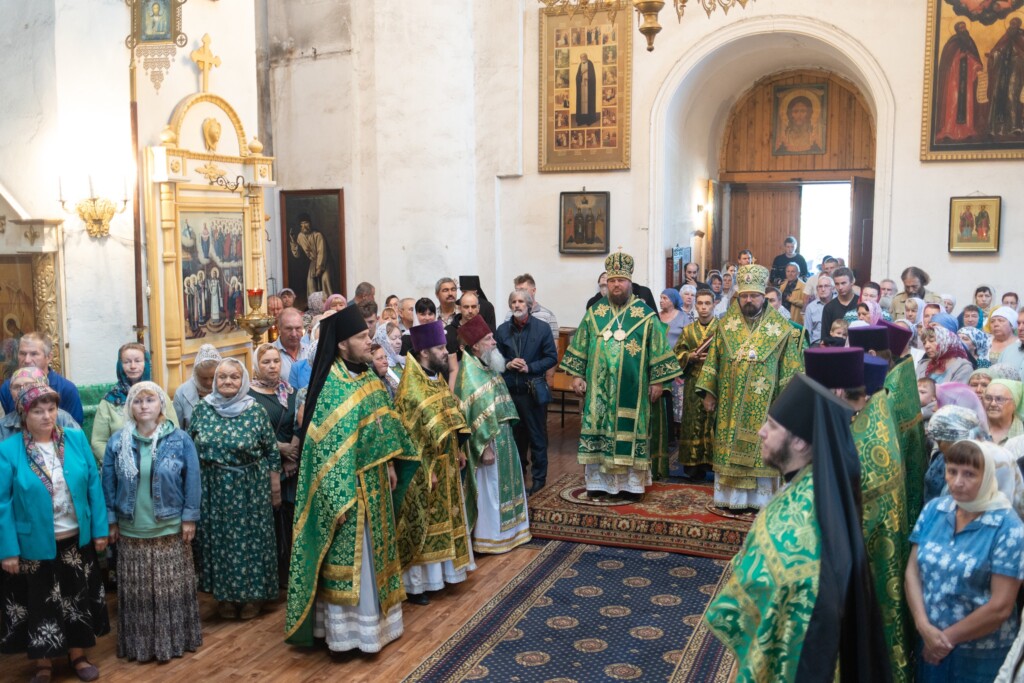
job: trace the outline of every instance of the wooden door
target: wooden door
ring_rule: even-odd
[[[731,189],[729,228],[729,247],[724,259],[734,261],[740,250],[751,249],[757,262],[770,268],[773,258],[782,252],[782,243],[787,235],[800,236],[801,200],[801,186],[797,184],[733,184]]]
[[[871,271],[872,263],[874,179],[854,176],[852,180],[851,189],[851,207],[850,252],[849,266],[853,269],[858,282],[864,283],[873,279]]]

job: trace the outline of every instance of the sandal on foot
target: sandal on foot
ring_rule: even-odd
[[[242,607],[239,615],[240,619],[245,620],[251,619],[259,615],[260,611],[260,604],[255,602],[246,602]]]
[[[73,669],[79,680],[87,682],[94,681],[99,678],[100,673],[97,667],[90,662],[85,655],[71,660],[69,655],[69,661]],[[80,667],[79,665],[85,663]]]
[[[52,664],[51,666],[37,667],[37,668],[29,682],[30,683],[49,683],[52,679]]]

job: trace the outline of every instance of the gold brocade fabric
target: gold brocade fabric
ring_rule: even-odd
[[[881,611],[894,682],[912,681],[909,656],[915,634],[904,597],[904,575],[909,552],[909,527],[906,514],[903,461],[897,437],[898,433],[890,411],[888,393],[884,390],[876,393],[861,412],[853,419],[852,431],[861,467],[862,527],[876,595]]]
[[[698,378],[704,365],[704,361],[690,360],[694,353],[711,337],[717,332],[718,320],[714,317],[706,327],[696,320],[684,328],[673,351],[683,369],[684,391],[682,420],[680,426],[678,459],[680,464],[687,466],[710,464],[713,456],[714,414],[705,411],[701,397],[696,392]]]
[[[313,611],[315,598],[339,605],[356,606],[362,590],[375,590],[383,612],[405,599],[398,559],[392,498],[387,466],[392,459],[415,461],[415,449],[392,406],[384,386],[371,371],[352,378],[343,364],[334,365],[319,395],[304,442],[299,467],[286,619],[286,641],[299,645],[312,645]],[[360,586],[364,532],[368,526],[377,586]]]
[[[578,459],[579,464],[599,464],[601,473],[624,474],[630,469],[649,470],[652,458],[650,385],[669,381],[683,373],[668,346],[664,326],[652,310],[633,295],[623,307],[613,307],[606,296],[588,310],[559,366],[567,373],[586,379],[587,387],[582,417]]]
[[[717,399],[713,463],[717,484],[738,489],[757,489],[757,477],[777,477],[778,471],[765,465],[761,460],[759,430],[766,419],[768,408],[795,373],[803,369],[804,336],[801,328],[794,327],[769,305],[752,326],[744,318],[737,300],[732,302],[719,324],[707,358],[696,383],[696,389],[714,395]]]
[[[396,515],[399,555],[403,571],[412,565],[451,560],[456,570],[469,565],[469,545],[459,464],[459,435],[468,433],[468,426],[456,398],[442,378],[430,379],[410,353],[395,398],[396,409],[420,456],[421,465],[414,475]],[[436,485],[431,486],[432,477],[436,478]]]
[[[741,551],[731,561],[733,573],[720,593],[709,606],[704,617],[710,630],[737,657],[737,682],[771,683],[794,681],[808,627],[818,594],[820,566],[820,530],[815,513],[812,469],[808,465],[757,515]]]

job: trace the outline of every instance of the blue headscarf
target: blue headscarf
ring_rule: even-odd
[[[985,312],[979,308],[979,318],[977,324],[974,326],[981,331],[984,328],[985,318]],[[964,326],[964,313],[965,312],[961,311],[956,319],[960,328]]]
[[[144,350],[144,367],[142,375],[136,382],[132,382],[127,376],[124,370],[121,357],[122,351],[119,349],[116,367],[117,384],[104,396],[104,400],[108,401],[115,406],[121,406],[125,404],[129,390],[135,383],[151,380],[151,358],[148,350]]]
[[[670,299],[675,309],[681,311],[683,307],[683,303],[679,292],[673,288],[666,288],[661,294]]]
[[[933,315],[930,321],[932,325],[939,325],[945,328],[954,334],[954,335],[958,333],[958,329],[962,326],[957,324],[957,320],[951,315],[941,311]]]

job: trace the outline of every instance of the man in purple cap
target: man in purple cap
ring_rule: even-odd
[[[822,347],[803,351],[807,375],[832,391],[855,411],[851,429],[860,464],[860,481],[863,533],[875,589],[884,624],[885,637],[894,681],[911,681],[912,675],[909,660],[913,635],[903,601],[903,573],[909,554],[909,526],[906,514],[903,462],[886,391],[882,390],[872,395],[866,392],[866,363],[863,349],[855,347],[844,348]]]
[[[481,553],[504,553],[531,540],[523,472],[512,428],[519,418],[516,407],[502,377],[506,362],[483,315],[477,315],[459,327],[458,336],[465,349],[455,381],[455,391],[471,428],[467,476],[465,481],[468,525],[472,530],[474,551]]]
[[[458,401],[451,391],[442,374],[448,367],[445,330],[441,320],[417,325],[410,330],[412,347],[395,398],[395,407],[421,457],[420,466],[413,477],[396,512],[398,546],[405,588],[413,604],[428,604],[427,592],[441,590],[446,583],[464,582],[468,571],[475,569],[467,524],[465,501],[460,474],[467,461],[460,446],[469,436],[469,429]]]

